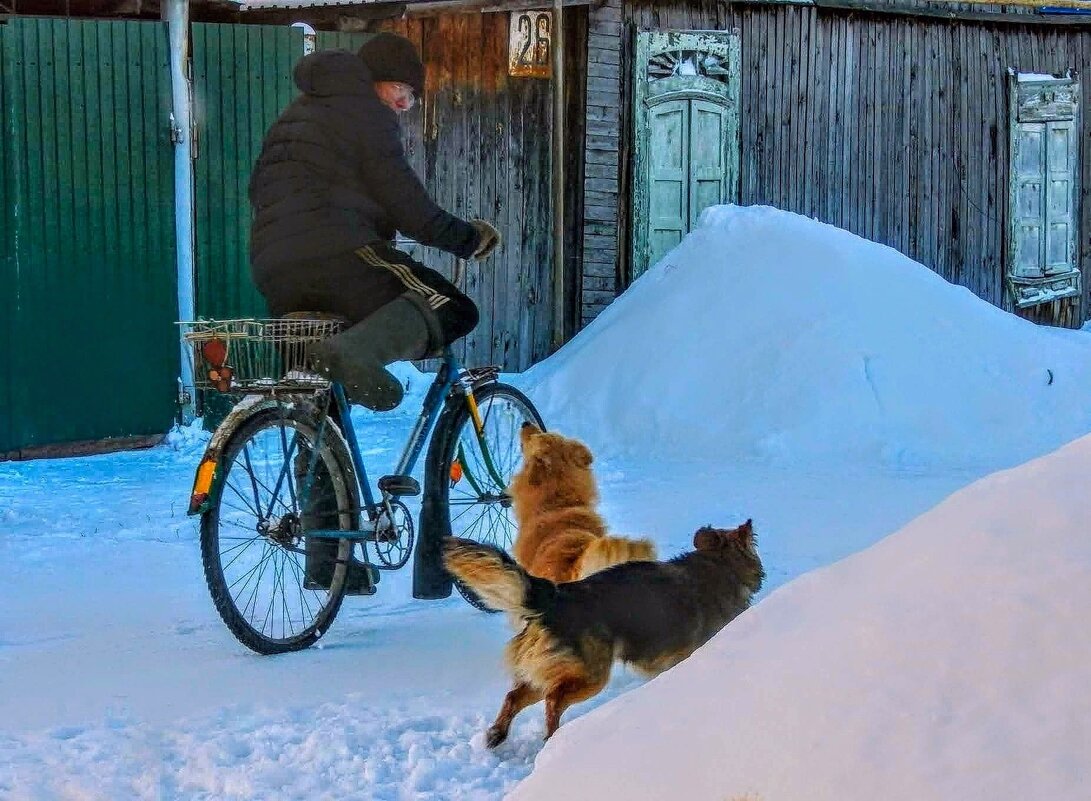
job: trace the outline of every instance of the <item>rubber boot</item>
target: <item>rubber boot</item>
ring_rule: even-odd
[[[404,295],[382,307],[369,317],[337,335],[310,346],[312,369],[342,384],[349,400],[377,411],[385,411],[395,408],[403,399],[404,389],[400,382],[386,369],[386,365],[397,361],[425,358],[433,354],[437,346],[439,326],[433,310],[409,295]]]
[[[313,529],[340,529],[337,499],[329,472],[321,460],[317,460],[311,488],[302,510],[301,522],[304,532]],[[329,589],[334,573],[339,547],[338,540],[304,537],[305,560],[303,588],[309,590]],[[347,595],[365,595],[375,592],[368,567],[351,556],[345,581]],[[294,460],[295,493],[301,493],[310,459],[311,449],[301,442]]]
[[[300,440],[294,460],[295,493],[303,506],[301,520],[304,531],[312,529],[339,529],[340,522],[337,512],[337,502],[328,471],[321,460],[316,460],[315,471],[309,492],[305,501],[302,496],[304,483],[312,450]],[[328,589],[331,581],[338,551],[338,542],[334,540],[313,539],[306,537],[305,542],[306,555],[304,589]]]

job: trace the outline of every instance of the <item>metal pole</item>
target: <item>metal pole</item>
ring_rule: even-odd
[[[562,7],[562,0],[553,0],[551,34],[553,86],[552,165],[553,225],[553,250],[554,254],[553,277],[553,346],[555,351],[564,344],[565,326],[564,233],[564,93],[564,43]]]
[[[192,320],[195,316],[194,218],[191,90],[188,70],[189,54],[189,0],[167,0],[162,12],[168,23],[169,53],[172,93],[171,138],[175,145],[175,174],[174,178],[175,200],[176,257],[178,320]],[[183,423],[189,423],[194,417],[194,369],[190,349],[180,342],[181,366],[179,381],[179,399]]]

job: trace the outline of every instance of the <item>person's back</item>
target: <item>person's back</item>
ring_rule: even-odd
[[[304,58],[294,70],[295,83],[303,93],[292,102],[266,136],[250,181],[249,194],[254,213],[251,229],[251,250],[254,279],[259,288],[279,289],[273,282],[292,277],[298,265],[352,250],[369,241],[392,238],[390,230],[380,233],[375,222],[385,217],[380,206],[366,194],[357,164],[377,155],[368,140],[375,124],[396,124],[393,113],[382,106],[374,92],[366,66],[356,55],[341,51],[323,51]]]

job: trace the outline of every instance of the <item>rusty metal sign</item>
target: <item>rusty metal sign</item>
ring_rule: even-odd
[[[552,43],[552,14],[548,11],[511,11],[509,35],[509,75],[517,77],[547,78],[551,77]]]

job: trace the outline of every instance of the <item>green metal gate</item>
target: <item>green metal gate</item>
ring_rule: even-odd
[[[10,132],[10,123],[5,122],[13,118],[8,102],[11,93],[5,89],[4,70],[4,26],[0,26],[0,123],[4,124],[0,132],[0,304],[7,305],[15,300],[14,286],[17,274],[15,268],[14,253],[13,206],[8,188],[11,181],[11,168],[8,151],[8,139]],[[12,355],[14,311],[13,306],[7,306],[9,313],[0,313],[0,454],[15,449],[15,441],[13,428],[13,408],[11,387],[14,375]]]
[[[166,24],[158,22],[92,21],[19,17],[0,25],[0,94],[3,104],[1,196],[4,220],[0,304],[6,324],[0,330],[0,454],[56,443],[161,433],[169,427],[177,411],[178,347],[173,322],[177,309],[174,229],[173,158],[170,131],[171,94]]]
[[[292,68],[302,55],[303,33],[298,29],[281,26],[247,26],[224,24],[193,24],[192,29],[193,74],[197,146],[195,168],[196,308],[198,316],[216,318],[265,315],[265,303],[253,287],[249,272],[248,247],[250,212],[246,188],[266,128],[293,98]]]
[[[196,211],[196,305],[198,316],[217,318],[265,315],[265,302],[253,287],[249,269],[248,250],[250,211],[247,190],[251,172],[267,128],[298,93],[292,78],[293,67],[304,54],[304,32],[297,27],[215,24],[192,25],[195,109],[198,131],[195,171]],[[316,48],[357,48],[367,35],[336,33],[317,33]]]

